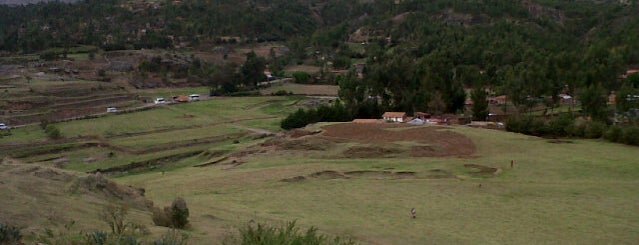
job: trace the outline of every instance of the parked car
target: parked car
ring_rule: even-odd
[[[189,96],[189,101],[198,101],[200,99],[200,95],[198,94],[192,94],[190,95]]]
[[[9,126],[8,126],[4,123],[0,123],[0,130],[6,130],[10,129]]]
[[[106,109],[107,113],[114,113],[118,111],[116,107],[109,107]]]
[[[164,98],[160,97],[159,97],[155,99],[154,103],[157,104],[162,104],[166,103],[166,100]]]

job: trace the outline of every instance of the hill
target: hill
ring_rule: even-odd
[[[109,230],[105,219],[100,218],[100,214],[107,205],[126,206],[129,210],[129,221],[147,227],[153,226],[151,219],[151,209],[154,203],[144,197],[144,190],[119,184],[99,175],[90,175],[31,164],[26,164],[14,159],[5,157],[0,164],[0,183],[2,187],[0,191],[0,207],[3,207],[3,211],[0,215],[0,224],[16,226],[22,228],[22,234],[32,240],[36,234],[45,238],[46,230],[52,230],[56,235],[60,232],[77,233],[81,231],[88,233],[98,230]],[[72,224],[69,231],[64,229]]]

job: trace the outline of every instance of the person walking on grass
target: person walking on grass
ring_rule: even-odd
[[[414,208],[413,207],[410,211],[412,219],[415,219],[416,217],[416,209]]]

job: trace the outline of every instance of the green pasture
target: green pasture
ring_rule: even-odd
[[[176,196],[183,196],[190,205],[193,225],[191,233],[197,241],[220,241],[216,231],[245,223],[252,220],[277,224],[293,219],[303,226],[316,226],[323,232],[343,236],[350,236],[365,244],[634,244],[639,238],[639,213],[636,204],[639,200],[639,169],[637,162],[639,152],[633,147],[594,140],[573,140],[557,144],[545,139],[492,130],[461,127],[451,129],[470,137],[479,149],[473,158],[406,158],[352,159],[333,157],[329,153],[302,151],[282,151],[251,157],[245,164],[235,167],[221,166],[176,169],[163,175],[152,173],[120,177],[118,181],[146,188],[148,197],[159,203],[168,204]],[[329,170],[343,172],[360,170],[379,171],[412,171],[423,173],[437,169],[449,172],[455,177],[440,179],[391,179],[374,175],[339,179],[308,177],[313,173]],[[464,168],[462,164],[478,164],[502,169],[498,175],[478,176],[470,169]],[[284,182],[280,180],[305,175],[305,180],[297,182]],[[411,219],[408,211],[416,207],[417,219]],[[509,160],[515,160],[515,166],[511,170]]]

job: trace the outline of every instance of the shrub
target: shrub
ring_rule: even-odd
[[[185,228],[188,223],[189,210],[184,199],[180,197],[177,197],[173,202],[171,206],[171,218],[172,224],[174,228],[178,228],[180,229]]]
[[[583,123],[574,123],[567,128],[567,132],[569,136],[574,137],[580,138],[584,137],[585,133],[584,134],[585,128],[585,124]]]
[[[629,127],[623,130],[623,142],[624,144],[633,145],[639,145],[639,127],[635,126],[631,127]]]
[[[40,127],[44,130],[46,129],[49,124],[49,121],[45,119],[44,119],[40,121]]]
[[[348,244],[356,244],[351,239],[343,241],[338,237],[331,239],[327,236],[318,234],[316,228],[314,227],[309,228],[306,232],[300,232],[300,228],[296,227],[296,223],[294,222],[289,222],[285,225],[280,227],[273,227],[261,224],[254,225],[250,224],[240,229],[240,239],[239,244],[310,244],[314,245],[331,244],[347,245]]]
[[[301,84],[309,83],[311,79],[311,75],[305,72],[297,71],[299,72],[294,72],[292,75],[296,83],[303,83]]]
[[[128,225],[125,221],[126,217],[128,213],[128,208],[123,205],[116,205],[110,204],[105,206],[100,215],[100,219],[108,224],[112,232],[116,235],[120,235],[124,233]]]
[[[153,245],[187,245],[188,235],[180,232],[174,229],[171,229],[165,233],[162,237],[162,238],[153,242]]]
[[[169,227],[171,226],[171,221],[170,217],[164,210],[157,207],[154,207],[152,211],[152,220],[154,224],[158,226]]]
[[[567,115],[562,115],[550,121],[549,121],[547,125],[547,133],[553,136],[558,137],[564,137],[568,135],[567,129],[571,126],[570,125],[574,124],[574,120],[571,116]]]
[[[623,130],[621,127],[614,125],[615,126],[611,126],[606,132],[604,136],[605,139],[612,142],[621,142],[623,138]]]
[[[45,129],[45,132],[50,139],[58,139],[62,137],[60,130],[54,125],[50,124],[48,124]]]
[[[47,61],[55,60],[59,58],[59,54],[57,52],[49,50],[45,51],[44,50],[41,54],[40,52],[39,58],[44,60]]]
[[[161,226],[182,229],[187,227],[188,221],[189,211],[186,202],[183,198],[177,197],[170,206],[166,207],[163,209],[158,208],[154,208],[152,212],[152,219],[155,225]]]
[[[606,124],[601,122],[593,121],[589,121],[591,122],[586,123],[584,131],[584,137],[592,139],[601,138],[606,128]]]
[[[14,226],[12,226],[0,223],[0,244],[14,245],[21,244],[22,244],[22,237],[20,229]]]
[[[107,243],[108,239],[108,233],[100,230],[90,233],[86,234],[86,243],[88,244],[103,245]]]
[[[531,117],[527,119],[527,125],[526,129],[527,133],[528,134],[536,136],[547,136],[547,132],[548,132],[546,124],[544,120],[542,119]]]
[[[292,94],[292,92],[290,93],[285,90],[279,90],[271,94],[274,96],[285,96],[291,94]]]

